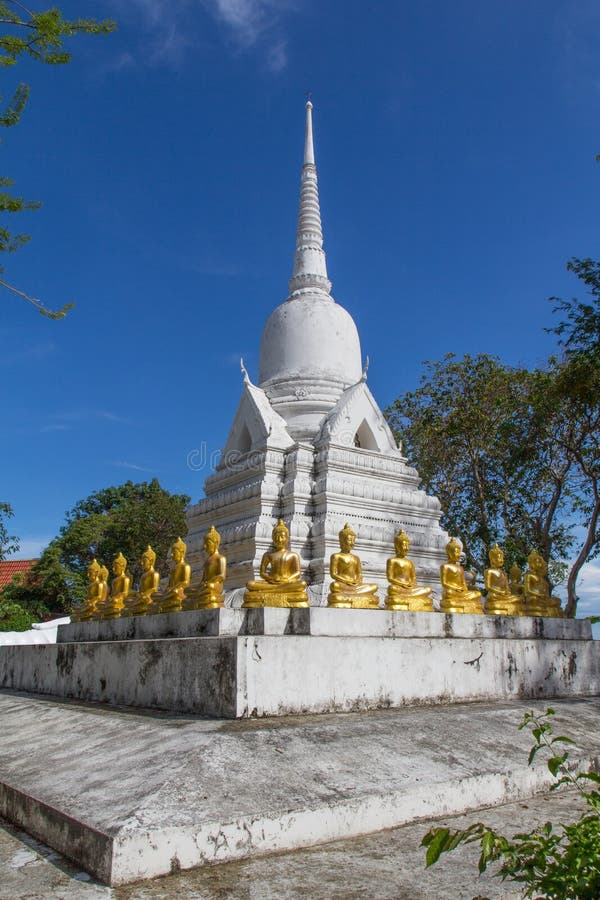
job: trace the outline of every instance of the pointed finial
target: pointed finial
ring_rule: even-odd
[[[299,210],[293,270],[289,286],[290,293],[288,300],[298,298],[306,294],[316,294],[334,302],[330,294],[331,284],[328,278],[325,255],[323,248],[323,240],[313,139],[312,114],[313,105],[309,97],[306,103],[306,124]]]
[[[313,141],[312,118],[312,113],[313,105],[309,97],[306,104],[306,126],[305,137],[304,160],[304,165],[315,165],[314,145]]]
[[[241,357],[240,360],[240,368],[242,373],[244,377],[244,384],[249,384],[250,382],[249,376],[246,367],[245,368],[243,357]]]

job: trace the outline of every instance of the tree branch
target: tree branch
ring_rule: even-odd
[[[13,293],[29,302],[44,316],[51,319],[63,319],[68,311],[73,308],[74,304],[72,303],[65,304],[60,310],[55,311],[47,308],[40,299],[32,297],[19,289],[0,279],[0,286],[5,288]]]

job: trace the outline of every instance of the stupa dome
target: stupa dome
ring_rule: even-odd
[[[357,328],[350,314],[341,306],[322,294],[308,294],[286,301],[274,310],[266,323],[261,340],[259,367],[259,386],[267,391],[270,386],[284,382],[293,390],[292,382],[300,380],[314,382],[316,386],[322,381],[338,383],[341,391],[360,380],[362,371],[361,349]]]

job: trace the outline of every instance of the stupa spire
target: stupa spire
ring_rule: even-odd
[[[289,283],[290,300],[300,298],[304,294],[318,294],[323,295],[333,302],[330,295],[331,285],[327,275],[326,259],[323,247],[323,236],[320,211],[317,175],[314,152],[312,121],[312,104],[309,99],[306,104],[306,127],[303,165],[302,169],[299,211],[296,239],[296,247],[292,277]]]

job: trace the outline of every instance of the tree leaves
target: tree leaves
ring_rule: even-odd
[[[9,555],[19,550],[19,541],[17,537],[8,533],[6,521],[14,515],[12,507],[9,503],[0,501],[0,560],[5,559]]]
[[[62,65],[70,62],[71,54],[64,48],[64,40],[78,34],[107,34],[116,27],[112,20],[97,21],[93,19],[66,20],[57,6],[41,12],[32,11],[16,0],[4,0],[0,5],[0,24],[8,28],[8,32],[0,36],[0,67],[13,67],[22,56],[45,64]],[[18,123],[26,105],[30,91],[29,85],[21,83],[17,87],[12,97],[0,112],[0,127],[11,128]],[[43,316],[56,320],[62,319],[72,307],[72,303],[65,304],[58,310],[49,309],[43,302],[1,279],[0,286],[31,303]],[[4,191],[0,193],[0,212],[14,213],[39,208],[40,202],[27,200]],[[12,253],[29,241],[29,235],[21,233],[14,234],[5,226],[0,226],[0,252]],[[0,177],[0,187],[12,187],[12,180],[6,177]]]

